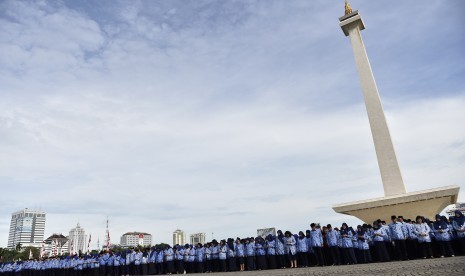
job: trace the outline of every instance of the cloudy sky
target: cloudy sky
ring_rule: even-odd
[[[179,227],[188,233],[205,232],[208,239],[254,235],[257,228],[273,226],[294,231],[308,228],[310,222],[339,224],[343,222],[358,223],[357,219],[334,213],[332,204],[383,196],[383,190],[350,42],[338,25],[344,4],[342,0],[240,1],[109,1],[7,1],[0,2],[0,247],[6,246],[11,213],[26,207],[45,210],[47,214],[46,234],[66,233],[79,221],[95,242],[104,238],[105,220],[109,215],[112,240],[118,243],[120,235],[128,231],[145,231],[154,235],[154,242],[171,242],[171,233]],[[351,0],[352,7],[361,12],[367,28],[362,33],[381,96],[407,189],[413,191],[455,184],[462,188],[461,201],[465,201],[465,29],[465,1],[384,0],[374,1]]]

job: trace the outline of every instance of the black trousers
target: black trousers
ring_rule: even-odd
[[[341,260],[340,251],[338,246],[333,246],[329,247],[329,248],[332,260],[332,265],[339,265],[341,264]]]
[[[317,265],[320,266],[324,266],[325,263],[323,253],[322,247],[313,247],[313,252],[314,250],[317,262]]]
[[[437,243],[439,251],[440,256],[450,256],[454,255],[454,254],[453,250],[449,241],[437,241]]]
[[[386,262],[390,261],[390,257],[387,250],[386,245],[387,244],[383,241],[374,241],[374,246],[376,254],[376,257],[377,261],[382,262]]]
[[[298,259],[298,263],[299,267],[307,267],[308,265],[308,255],[307,257],[308,252],[298,252],[297,255]]]
[[[246,269],[249,271],[255,270],[254,256],[247,256],[247,265]]]
[[[407,260],[408,258],[407,254],[406,241],[404,240],[395,240],[394,243],[395,250],[396,254],[396,258],[399,260]]]
[[[418,247],[420,255],[422,258],[433,257],[433,252],[431,246],[431,242],[420,242],[422,243],[418,243]]]

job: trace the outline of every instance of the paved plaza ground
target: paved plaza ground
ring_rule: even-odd
[[[278,276],[311,275],[339,275],[343,276],[356,275],[360,276],[367,275],[375,275],[379,276],[383,275],[445,275],[449,276],[454,275],[461,276],[465,276],[465,255],[458,257],[442,258],[396,262],[352,265],[321,267],[317,267],[290,269],[283,269],[247,272],[210,273],[209,275],[235,276],[239,275],[244,276],[274,275]]]

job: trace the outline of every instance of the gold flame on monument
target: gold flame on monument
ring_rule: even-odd
[[[352,9],[350,5],[347,0],[345,0],[345,15],[347,15],[351,13],[352,13]]]

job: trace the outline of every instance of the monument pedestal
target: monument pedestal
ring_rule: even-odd
[[[434,216],[442,211],[448,205],[456,203],[460,187],[455,185],[449,186],[397,195],[366,200],[353,202],[334,205],[332,209],[338,213],[354,216],[369,224],[378,219],[390,221],[391,215],[401,215],[405,218],[415,219],[416,215],[420,215],[433,220]]]

